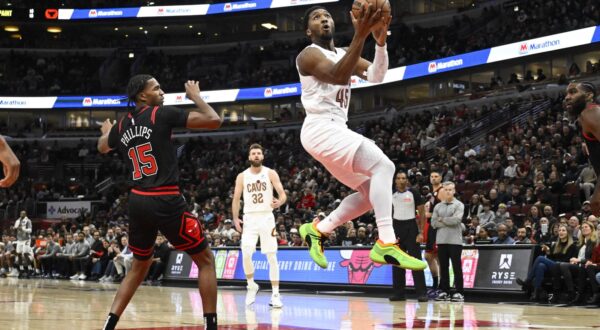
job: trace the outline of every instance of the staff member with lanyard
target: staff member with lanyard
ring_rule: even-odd
[[[392,203],[393,205],[393,228],[400,248],[405,251],[410,255],[418,259],[422,259],[420,244],[423,239],[422,232],[426,220],[425,207],[425,201],[421,196],[419,192],[408,187],[408,181],[407,174],[403,172],[397,172],[395,179],[395,185],[397,190],[393,195]],[[388,299],[391,301],[401,301],[405,300],[406,270],[398,267],[393,267],[393,295]],[[423,271],[412,271],[418,302],[424,302],[428,300],[426,293],[425,278]],[[416,214],[418,210],[419,219],[417,224]]]

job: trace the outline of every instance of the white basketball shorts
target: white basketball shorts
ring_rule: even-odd
[[[255,249],[257,242],[260,236],[260,247],[263,254],[276,252],[278,247],[276,236],[275,221],[274,216],[272,212],[259,212],[257,213],[248,213],[243,216],[243,230],[241,238],[241,244],[242,248],[246,248]]]

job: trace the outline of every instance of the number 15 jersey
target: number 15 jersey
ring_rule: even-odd
[[[177,185],[179,177],[178,163],[176,149],[171,140],[173,128],[186,126],[188,114],[185,110],[174,107],[164,106],[151,107],[145,106],[133,110],[118,120],[109,133],[108,144],[110,148],[117,149],[122,154],[129,171],[129,181],[133,187],[144,189]]]
[[[342,119],[344,123],[348,121],[348,110],[351,93],[350,86],[350,81],[345,85],[335,85],[323,82],[312,76],[303,76],[298,68],[302,90],[301,100],[306,112],[307,119],[325,115],[329,117],[338,117],[335,119]],[[319,50],[330,60],[334,63],[338,63],[346,53],[345,49],[337,48],[335,52],[323,48],[314,44],[310,44],[307,48],[311,47]]]
[[[243,190],[244,210],[244,214],[260,212],[272,212],[271,204],[273,199],[273,187],[269,177],[270,168],[263,166],[261,170],[258,174],[251,173],[251,168],[249,168],[243,172]]]

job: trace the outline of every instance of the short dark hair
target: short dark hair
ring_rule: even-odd
[[[309,16],[313,11],[321,9],[327,10],[325,7],[318,5],[314,6],[312,6],[305,11],[303,18],[304,30],[308,29]]]
[[[259,144],[257,143],[253,143],[249,148],[249,152],[254,149],[260,149],[262,153],[263,151],[264,153],[264,148]]]
[[[135,104],[137,96],[145,87],[148,81],[154,78],[153,76],[146,74],[139,74],[130,78],[127,87],[126,91],[128,100],[128,106],[132,106]]]
[[[593,95],[594,102],[597,95],[597,91],[596,86],[592,83],[587,81],[583,81],[578,84],[580,85],[582,89],[586,90],[587,92],[591,92]]]

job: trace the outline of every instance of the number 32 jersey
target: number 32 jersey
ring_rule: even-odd
[[[273,199],[273,187],[269,177],[270,168],[263,166],[262,167],[261,171],[257,174],[252,173],[250,168],[249,168],[243,172],[243,190],[244,210],[244,214],[259,212],[272,212],[271,204]]]
[[[129,170],[129,181],[133,187],[145,189],[178,184],[179,173],[176,149],[171,140],[173,128],[186,126],[188,114],[185,110],[174,107],[164,106],[151,107],[145,106],[134,110],[121,118],[112,128],[109,134],[108,141],[109,148],[118,149],[123,156]]]
[[[348,110],[351,93],[350,86],[350,81],[345,85],[335,85],[323,82],[312,76],[303,76],[298,69],[302,88],[301,100],[306,112],[307,119],[313,116],[315,117],[324,115],[330,117],[334,116],[346,123],[348,119]],[[314,44],[310,44],[307,48],[311,47],[319,50],[330,60],[334,63],[338,63],[346,53],[345,49],[337,48],[335,52],[326,49]]]

